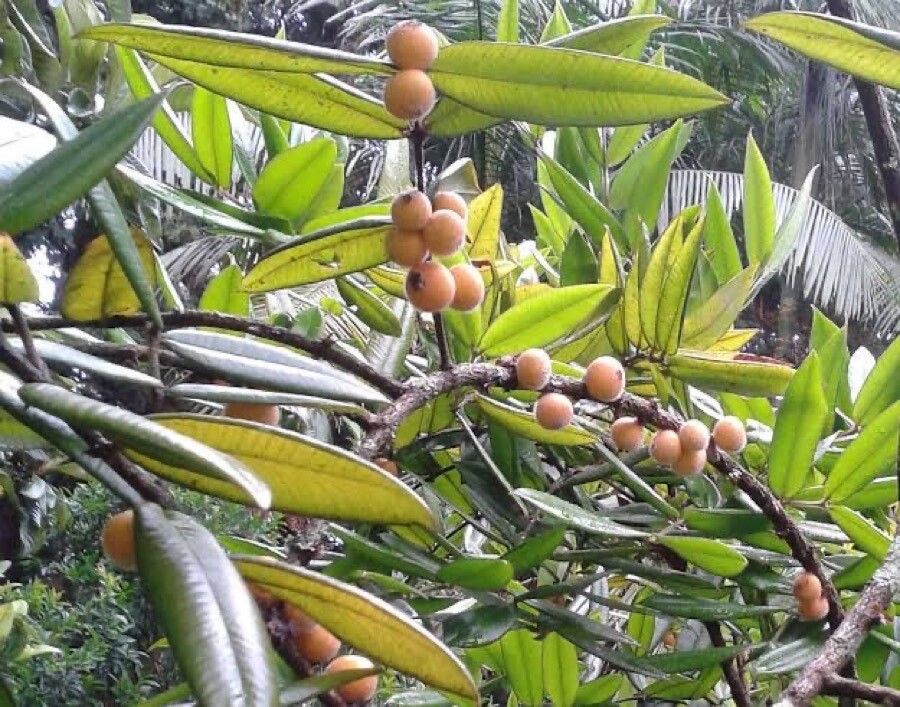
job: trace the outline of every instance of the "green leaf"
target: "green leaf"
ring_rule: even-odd
[[[241,290],[241,283],[244,275],[237,265],[232,264],[223,269],[209,281],[200,298],[198,308],[202,310],[220,312],[245,317],[249,315],[250,309],[249,295]]]
[[[818,638],[806,637],[783,644],[759,656],[754,663],[755,670],[762,675],[769,675],[787,673],[800,669],[819,654],[824,637]]]
[[[342,449],[285,429],[230,418],[178,413],[157,415],[150,418],[156,425],[193,440],[237,460],[268,486],[272,494],[271,509],[313,517],[385,524],[416,524],[432,528],[434,520],[426,505],[401,482],[378,467]],[[198,491],[245,504],[250,500],[246,492],[227,481],[199,476],[179,464],[138,456],[139,463],[157,475]]]
[[[539,347],[553,342],[569,333],[588,320],[597,318],[609,312],[615,303],[618,290],[606,285],[595,284],[557,288],[528,299],[514,306],[495,319],[482,336],[479,347],[484,355],[493,357],[518,352],[530,347]]]
[[[747,138],[744,172],[743,218],[745,246],[750,265],[764,264],[773,250],[776,224],[775,206],[770,175],[764,159],[751,133]]]
[[[437,579],[444,583],[474,590],[489,591],[498,591],[504,589],[513,578],[513,566],[507,561],[503,559],[484,557],[460,557],[443,566],[438,570]]]
[[[276,561],[269,558],[239,557],[234,560],[237,569],[245,579],[261,586],[279,598],[296,606],[345,642],[380,663],[416,678],[434,688],[472,699],[478,696],[468,672],[458,658],[429,633],[385,602],[354,587],[308,570]]]
[[[572,26],[566,15],[565,11],[559,1],[554,4],[554,9],[546,23],[539,39],[540,44],[544,44],[553,39],[558,38],[571,32]]]
[[[679,214],[666,228],[660,236],[652,250],[640,284],[639,303],[639,317],[642,329],[642,338],[655,343],[656,339],[655,327],[657,322],[657,317],[666,281],[671,272],[673,263],[682,246],[684,219],[684,214]]]
[[[31,228],[54,216],[75,200],[84,195],[104,177],[132,146],[147,125],[162,100],[162,96],[157,96],[98,120],[75,137],[62,143],[52,151],[30,165],[11,181],[0,187],[0,230],[14,235]]]
[[[731,227],[730,218],[724,207],[718,187],[710,180],[705,204],[706,212],[706,218],[704,224],[704,241],[713,270],[719,283],[723,284],[729,282],[741,272],[742,265],[734,234]]]
[[[249,292],[266,292],[334,278],[338,276],[371,268],[387,261],[386,239],[391,226],[382,220],[368,219],[340,225],[302,236],[271,252],[253,267],[244,279],[243,288]]]
[[[595,254],[587,240],[579,231],[571,235],[562,254],[560,265],[560,285],[564,287],[574,285],[595,283],[597,279],[598,264]]]
[[[462,42],[442,48],[429,73],[438,91],[475,110],[493,116],[545,125],[626,125],[685,115],[723,105],[726,99],[717,92],[699,81],[673,71],[628,60],[555,47],[479,42]]]
[[[520,703],[527,705],[538,705],[542,703],[544,691],[542,677],[542,645],[528,630],[520,629],[507,633],[500,641],[502,661],[507,680]]]
[[[636,641],[635,653],[640,656],[646,655],[651,645],[655,631],[656,618],[655,614],[635,610],[628,616],[627,627],[628,634]],[[638,592],[633,601],[632,607],[641,607],[646,599],[652,594],[652,589],[645,587]]]
[[[521,488],[516,490],[515,494],[527,503],[557,519],[567,526],[590,534],[608,537],[631,538],[647,538],[647,533],[612,521],[596,512],[589,512],[580,507],[549,494],[532,489]]]
[[[884,561],[891,544],[891,538],[876,527],[860,513],[842,506],[834,506],[828,509],[832,519],[847,535],[856,547],[880,562]]]
[[[503,556],[513,567],[516,575],[526,572],[551,556],[561,543],[566,533],[566,528],[562,525],[551,529],[539,535],[532,537],[517,545]]]
[[[136,509],[135,534],[139,571],[157,616],[164,629],[179,668],[201,704],[235,704],[272,705],[276,700],[275,670],[271,661],[268,637],[254,602],[237,572],[209,532],[187,516],[173,511],[164,511],[156,505],[144,504]]]
[[[849,508],[856,510],[865,510],[877,508],[884,508],[893,504],[900,495],[898,488],[898,479],[892,478],[880,478],[873,481],[860,490],[852,494],[845,499],[837,499]]]
[[[501,5],[497,22],[496,40],[499,42],[507,42],[514,43],[519,41],[519,0],[503,0]]]
[[[220,403],[235,402],[262,405],[284,405],[320,409],[339,414],[364,417],[367,413],[363,407],[351,403],[290,393],[276,392],[240,387],[220,385],[194,384],[177,384],[166,389],[166,394],[174,397],[210,401]]]
[[[794,374],[793,370],[788,366],[750,360],[736,360],[730,357],[724,357],[698,352],[683,352],[669,357],[666,365],[669,373],[674,377],[686,383],[705,390],[750,396],[771,397],[783,394]]]
[[[900,33],[886,30],[837,17],[809,12],[772,12],[746,21],[745,27],[774,39],[806,56],[868,81],[900,89]]]
[[[643,271],[646,267],[642,260],[646,257],[639,248],[634,254],[631,267],[626,278],[623,295],[623,299],[619,308],[622,323],[620,327],[618,322],[611,316],[607,329],[611,341],[617,341],[619,328],[623,329],[627,341],[621,340],[617,349],[624,350],[630,341],[636,348],[641,348],[645,341],[642,328],[641,313],[641,286],[643,282]]]
[[[739,604],[695,597],[679,596],[664,594],[655,594],[643,603],[645,607],[653,609],[673,617],[688,618],[703,621],[733,621],[737,619],[757,617],[783,611],[783,608],[772,606]]]
[[[825,396],[822,389],[819,356],[812,351],[797,371],[787,388],[777,414],[769,456],[768,471],[768,483],[773,492],[781,498],[791,498],[803,489],[811,468],[824,421],[828,413]]]
[[[749,646],[743,645],[732,645],[722,647],[654,654],[641,659],[644,665],[652,667],[669,674],[678,673],[685,673],[704,669],[717,664],[747,650]]]
[[[687,527],[693,530],[717,537],[739,537],[752,533],[756,533],[772,529],[771,523],[765,516],[749,510],[712,508],[701,508],[689,507],[684,510],[683,515]]]
[[[336,285],[341,296],[347,304],[355,308],[355,314],[368,326],[376,331],[391,336],[401,336],[401,323],[389,306],[378,296],[352,278],[342,277],[336,280]]]
[[[619,55],[636,43],[645,41],[652,32],[671,23],[671,19],[662,15],[643,14],[636,16],[617,18],[568,33],[546,42],[547,46],[556,46],[610,55]]]
[[[557,430],[550,430],[539,425],[532,413],[526,412],[481,395],[476,395],[475,402],[479,409],[484,415],[498,423],[503,427],[524,438],[547,444],[553,444],[563,446],[593,444],[597,438],[592,434],[573,424]]]
[[[516,624],[516,610],[509,604],[487,604],[477,605],[470,609],[452,615],[442,622],[443,634],[443,640],[450,645],[457,647],[472,647],[483,646],[493,643],[498,640]]]
[[[65,390],[59,386],[43,383],[30,383],[22,386],[18,392],[24,402],[60,418],[75,427],[100,431],[126,447],[126,455],[135,452],[165,463],[185,468],[199,475],[238,485],[258,507],[267,508],[271,500],[271,493],[243,464],[190,438],[166,428],[127,410],[102,403]]]
[[[719,287],[710,298],[685,317],[682,333],[682,345],[687,348],[705,350],[714,344],[731,329],[743,308],[753,284],[757,269],[756,266],[749,266]]]
[[[205,170],[214,177],[216,186],[226,190],[230,185],[232,177],[233,147],[231,124],[225,99],[201,87],[196,87],[193,92],[193,100],[191,112],[191,123],[194,148],[199,159]]]
[[[467,221],[469,245],[468,250],[469,259],[475,261],[497,259],[500,236],[500,226],[503,201],[503,189],[499,183],[492,186],[477,196],[469,203]]]
[[[900,429],[900,400],[885,410],[865,426],[859,435],[842,453],[829,474],[824,487],[825,497],[835,502],[843,502],[853,494],[864,489],[875,479],[890,472],[897,460],[897,436]]]
[[[290,146],[286,135],[279,120],[262,111],[259,116],[260,126],[263,136],[267,154],[269,159],[273,158],[290,148]]]
[[[39,294],[37,282],[24,257],[18,249],[10,236],[0,233],[0,302],[7,304],[17,304],[23,302],[37,302]]]
[[[853,412],[853,417],[860,425],[864,426],[868,424],[885,409],[900,399],[900,376],[896,375],[900,367],[900,337],[895,337],[892,343],[879,358],[875,366],[866,379],[855,401]]]
[[[82,37],[129,47],[145,53],[208,64],[217,67],[233,67],[280,72],[307,73],[334,73],[347,75],[374,74],[386,75],[392,73],[392,67],[384,61],[317,46],[307,45],[251,34],[246,34],[210,28],[141,24],[106,24],[93,27],[82,33]]]
[[[317,137],[308,142],[286,150],[267,163],[253,188],[253,196],[258,208],[268,214],[294,222],[303,220],[304,214],[312,208],[316,197],[330,176],[332,166],[337,158],[337,146],[331,138]]]
[[[617,694],[625,678],[624,673],[611,673],[581,684],[576,694],[575,704],[579,707],[587,707],[595,705],[601,705],[611,701]]]
[[[569,707],[575,704],[575,698],[578,691],[580,666],[578,660],[578,651],[575,646],[557,633],[551,632],[542,639],[542,674],[545,693],[550,700],[554,707]]]
[[[744,556],[736,550],[713,539],[679,536],[664,536],[656,538],[656,542],[670,549],[688,562],[712,574],[724,577],[733,577],[739,574],[749,563]]]
[[[847,373],[850,359],[850,355],[847,344],[847,335],[845,329],[838,329],[822,344],[811,345],[812,349],[816,350],[820,358],[823,391],[825,395],[828,413],[825,419],[823,427],[823,434],[830,434],[834,426],[835,410],[850,411],[850,393]]]

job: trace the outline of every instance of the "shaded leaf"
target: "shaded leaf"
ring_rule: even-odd
[[[250,309],[249,295],[241,290],[241,283],[244,275],[237,265],[232,264],[223,269],[209,281],[200,298],[198,308],[202,310],[213,311],[245,317],[249,315]]]
[[[647,533],[615,522],[595,512],[589,512],[573,504],[546,493],[530,489],[520,488],[515,492],[522,500],[564,523],[567,526],[592,534],[609,537],[630,538],[647,538]]]
[[[17,304],[23,302],[36,302],[39,294],[37,282],[25,259],[11,238],[7,234],[0,233],[0,302],[7,304]]]

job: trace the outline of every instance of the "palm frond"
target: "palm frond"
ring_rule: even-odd
[[[795,246],[782,271],[789,281],[801,284],[804,296],[818,306],[844,319],[871,323],[880,332],[896,332],[900,327],[900,260],[869,243],[864,236],[844,223],[839,216],[814,199]],[[702,170],[673,170],[669,179],[667,194],[659,219],[659,227],[664,227],[674,214],[693,204],[703,203],[706,199],[710,183],[714,183],[720,192],[726,212],[731,216],[740,208],[744,189],[743,175],[739,173]],[[777,220],[781,223],[798,196],[798,190],[776,182],[774,186]]]

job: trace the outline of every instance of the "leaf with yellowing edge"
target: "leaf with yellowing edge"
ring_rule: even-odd
[[[468,250],[469,259],[474,261],[487,260],[494,260],[497,256],[500,233],[500,221],[503,199],[503,192],[501,184],[495,184],[471,201],[468,206],[468,238],[471,244]]]
[[[382,600],[355,587],[316,573],[269,558],[241,556],[232,559],[245,580],[260,586],[280,599],[297,607],[346,643],[380,663],[420,680],[428,686],[468,699],[477,699],[478,693],[466,668],[453,653],[419,625]]]
[[[7,304],[16,304],[22,302],[34,302],[38,300],[38,284],[25,259],[9,235],[0,232],[0,302]]]

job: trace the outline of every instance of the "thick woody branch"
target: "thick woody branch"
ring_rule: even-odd
[[[822,693],[831,680],[832,689],[846,688],[851,681],[833,681],[837,674],[854,656],[871,628],[882,620],[883,613],[900,589],[900,534],[895,538],[882,566],[878,569],[860,594],[857,602],[847,614],[844,620],[829,638],[816,658],[810,661],[785,691],[776,707],[804,707],[817,695]]]
[[[888,705],[892,707],[900,707],[900,691],[889,687],[870,684],[838,676],[825,676],[822,694],[840,697],[847,697],[867,700],[876,704]]]

